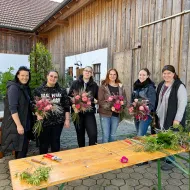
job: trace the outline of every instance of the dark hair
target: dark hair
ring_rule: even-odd
[[[18,78],[18,76],[20,72],[21,71],[25,71],[29,72],[29,79],[27,83],[25,84],[28,85],[31,79],[31,76],[30,69],[29,69],[25,66],[20,66],[15,75],[14,81],[18,83],[20,82]]]
[[[149,77],[151,74],[149,70],[147,69],[149,68],[142,68],[142,70],[141,68],[139,72],[143,70],[144,71],[146,72]]]
[[[47,75],[51,74],[50,73],[50,72],[54,72],[57,73],[57,74],[59,78],[59,73],[55,70],[52,70],[48,71]]]
[[[174,66],[170,65],[165,65],[162,70],[162,73],[167,70],[173,73],[174,73],[174,78],[175,80],[179,78],[175,71],[175,70]]]
[[[117,83],[121,83],[120,79],[119,81],[118,71],[114,68],[110,68],[112,69],[109,69],[106,75],[106,79],[101,82],[102,85],[108,85],[109,83],[109,75],[111,71],[115,71],[117,76],[115,82]]]

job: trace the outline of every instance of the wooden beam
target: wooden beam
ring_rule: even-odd
[[[57,19],[59,20],[55,21],[58,25],[62,25],[68,27],[69,25],[69,20],[67,19],[63,20]]]
[[[86,6],[92,2],[94,0],[87,0],[79,1],[79,0],[74,2],[71,4],[70,2],[69,6],[69,10],[68,8],[61,11],[62,13],[62,14],[59,18],[59,20],[64,20],[70,16],[81,10],[84,6]],[[40,29],[39,32],[43,32],[43,33],[48,31],[57,26],[58,25],[60,25],[60,21],[56,22],[58,21],[55,21],[53,22],[46,27],[45,28],[43,24],[43,29]],[[66,25],[68,28],[68,23]]]

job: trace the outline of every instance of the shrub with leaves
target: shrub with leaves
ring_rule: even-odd
[[[7,83],[9,80],[13,80],[14,79],[14,75],[13,73],[14,69],[15,68],[12,67],[8,68],[8,71],[0,73],[0,92],[1,98],[5,96],[6,94],[6,89],[7,91],[6,85],[7,87]]]
[[[33,47],[33,49],[29,56],[30,67],[31,71],[31,80],[30,85],[31,89],[35,89],[35,88],[40,86],[46,79],[47,74],[49,70],[53,69],[52,60],[51,54],[50,53],[45,46],[41,43],[37,43],[35,47]]]
[[[17,172],[16,177],[18,177],[22,180],[26,181],[29,184],[38,186],[43,181],[47,181],[49,177],[49,173],[51,169],[51,167],[38,167],[33,173],[26,171],[21,172],[23,173],[18,173]]]

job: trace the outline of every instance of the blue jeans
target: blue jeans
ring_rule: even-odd
[[[139,121],[135,119],[136,120],[134,120],[137,133],[137,136],[142,136],[146,135],[148,128],[152,120],[151,116],[148,116],[148,119],[144,121],[142,120]]]
[[[115,139],[116,130],[117,130],[119,123],[119,117],[110,116],[112,117],[110,117],[100,116],[100,120],[102,131],[102,142],[105,143],[114,141]]]

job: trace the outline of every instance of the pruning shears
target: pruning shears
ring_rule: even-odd
[[[62,159],[57,156],[56,156],[52,154],[46,154],[42,157],[48,158],[55,161],[61,161]]]

